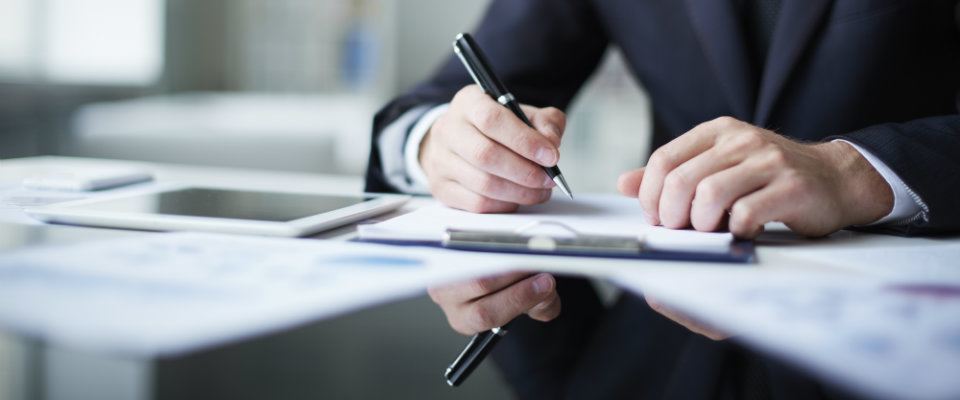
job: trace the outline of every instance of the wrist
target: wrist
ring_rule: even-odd
[[[827,153],[837,177],[837,189],[845,226],[869,224],[882,218],[892,211],[894,203],[894,195],[890,186],[884,178],[860,152],[850,144],[843,141],[834,141],[817,145],[823,147]]]

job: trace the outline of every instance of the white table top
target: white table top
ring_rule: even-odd
[[[873,253],[878,250],[891,251],[895,259],[898,250],[935,249],[960,243],[958,238],[911,238],[842,231],[821,239],[806,239],[793,234],[780,224],[770,224],[766,233],[756,241],[758,263],[750,268],[734,265],[668,261],[643,261],[537,256],[517,256],[516,263],[517,268],[583,274],[585,263],[589,263],[592,275],[611,279],[628,289],[646,292],[650,290],[669,297],[683,294],[679,283],[694,280],[725,282],[730,285],[766,277],[772,282],[788,282],[793,276],[834,277],[835,282],[897,283],[897,279],[909,276],[909,272],[864,268],[849,268],[846,264],[859,264],[843,252]],[[67,168],[71,165],[138,166],[154,171],[157,181],[266,190],[296,188],[303,191],[358,193],[362,190],[362,178],[283,172],[184,166],[135,162],[53,157],[30,158],[0,161],[0,196],[16,188],[24,177],[46,170]],[[7,249],[121,236],[150,235],[144,232],[42,225],[24,216],[19,207],[0,202],[0,249]],[[854,387],[869,395],[896,396],[896,392],[869,389],[869,384],[881,371],[871,375],[842,377],[852,381]],[[354,236],[354,226],[348,226],[315,236],[320,239],[346,240]],[[747,332],[745,341],[776,353],[781,352],[776,341],[753,340]],[[804,358],[797,362],[815,369],[830,363],[830,359]],[[937,394],[960,394],[960,387],[950,387],[921,397],[938,398]],[[397,213],[407,212],[431,201],[427,199],[415,199]],[[678,303],[702,310],[710,307],[679,299]],[[960,331],[958,329],[955,347],[960,361]],[[826,372],[844,371],[843,365],[833,365],[834,369],[826,368]],[[958,368],[954,372],[960,374],[960,365],[946,363],[947,368]],[[695,290],[711,292],[710,285]],[[960,320],[960,314],[943,316]],[[712,315],[698,315],[714,322]],[[669,291],[675,282],[678,288],[675,292]],[[737,324],[731,323],[730,328],[736,330]],[[933,263],[943,262],[942,256]],[[721,308],[716,314],[725,314]],[[955,258],[960,259],[959,249]]]

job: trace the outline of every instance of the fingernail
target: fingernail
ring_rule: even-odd
[[[536,151],[535,156],[536,160],[542,165],[550,166],[555,165],[557,156],[556,156],[554,151],[546,147],[541,147]]]
[[[542,184],[543,188],[551,188],[555,186],[555,182],[547,175],[544,175],[544,180]]]
[[[535,293],[540,295],[548,293],[550,291],[552,284],[552,277],[548,274],[542,273],[535,278],[533,282],[533,288]]]

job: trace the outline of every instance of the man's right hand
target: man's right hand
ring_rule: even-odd
[[[546,322],[555,318],[560,314],[561,305],[554,277],[547,273],[531,274],[527,272],[513,272],[505,274],[482,278],[463,283],[431,288],[428,291],[432,300],[439,305],[445,314],[451,327],[461,334],[468,335],[502,326],[523,313],[536,320]]]
[[[556,165],[559,158],[558,148],[565,128],[565,114],[556,108],[537,108],[524,105],[522,109],[536,129],[528,127],[507,108],[496,102],[475,85],[470,85],[459,91],[453,99],[448,110],[435,121],[420,145],[420,163],[428,179],[431,193],[441,202],[450,207],[482,213],[513,212],[520,205],[531,205],[547,201],[555,184],[542,168]]]

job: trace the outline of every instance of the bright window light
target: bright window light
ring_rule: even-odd
[[[45,78],[57,82],[113,83],[121,84],[141,84],[155,81],[160,73],[162,60],[162,25],[163,5],[161,0],[47,0],[45,34],[47,41],[42,57]]]
[[[0,0],[0,75],[6,76],[25,77],[30,76],[31,52],[31,39],[34,14],[31,0]]]
[[[143,85],[154,83],[161,75],[163,63],[163,28],[164,0],[0,0],[0,80],[35,80],[56,83]]]

